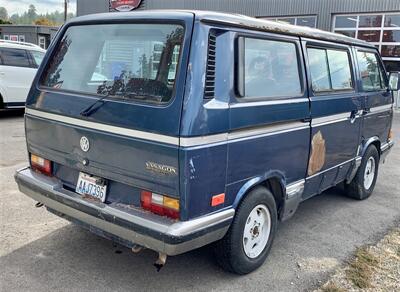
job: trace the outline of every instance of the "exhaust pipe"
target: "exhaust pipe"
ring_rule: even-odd
[[[155,268],[156,267],[158,273],[160,271],[162,267],[164,267],[165,264],[167,259],[167,255],[163,253],[159,253],[159,256],[157,260],[154,264]]]
[[[145,247],[138,245],[135,244],[132,248],[132,252],[136,254],[140,252],[145,249]]]
[[[44,206],[44,204],[40,202],[37,202],[35,205],[36,208],[40,208],[40,207]]]

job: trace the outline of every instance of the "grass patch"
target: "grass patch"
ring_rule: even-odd
[[[322,287],[321,286],[321,291],[324,292],[346,292],[346,290],[342,288],[338,287],[333,283],[332,284],[331,282],[327,284]]]
[[[371,277],[373,272],[373,268],[378,265],[378,259],[373,255],[364,247],[357,250],[355,255],[355,259],[350,262],[349,267],[346,273],[347,278],[356,286],[362,289],[367,288],[372,288],[371,281]]]

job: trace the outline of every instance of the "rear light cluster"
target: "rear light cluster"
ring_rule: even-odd
[[[46,175],[51,176],[52,174],[52,162],[39,156],[32,154],[31,153],[30,158],[31,166],[33,170],[37,171]]]
[[[155,193],[147,191],[141,191],[141,204],[142,208],[151,212],[162,216],[166,216],[173,219],[179,219],[179,200]]]

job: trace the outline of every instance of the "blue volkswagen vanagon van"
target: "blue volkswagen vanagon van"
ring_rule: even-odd
[[[159,252],[158,264],[163,266],[167,255],[177,255],[214,242],[217,261],[227,270],[240,274],[250,273],[264,262],[270,250],[279,222],[291,218],[301,202],[331,187],[342,183],[350,197],[360,200],[368,198],[373,191],[378,173],[379,162],[383,162],[393,144],[392,135],[393,98],[391,90],[399,89],[398,75],[393,74],[388,78],[377,49],[366,42],[322,31],[260,20],[244,16],[196,11],[148,11],[131,13],[113,13],[78,17],[63,26],[49,49],[34,81],[26,103],[25,127],[30,166],[18,171],[15,177],[21,191],[45,206],[51,212],[105,237],[138,251],[143,247]]]

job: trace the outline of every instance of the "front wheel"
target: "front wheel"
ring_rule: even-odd
[[[256,187],[246,196],[237,209],[235,217],[227,233],[223,239],[216,243],[215,255],[219,264],[227,271],[238,274],[246,274],[252,272],[263,264],[271,248],[276,231],[277,223],[277,212],[275,200],[271,192],[267,189],[263,187]]]
[[[378,174],[379,160],[379,155],[377,150],[374,145],[370,145],[367,149],[364,155],[360,166],[354,178],[350,184],[346,185],[346,194],[350,197],[358,200],[362,200],[366,199],[371,196],[375,186]]]

